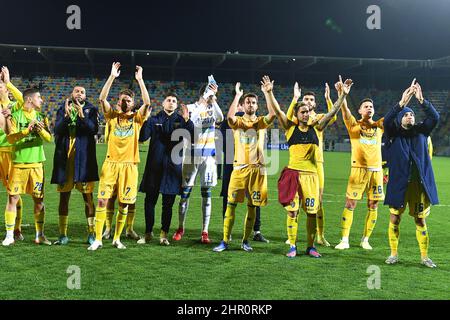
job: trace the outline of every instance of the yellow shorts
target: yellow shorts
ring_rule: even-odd
[[[309,172],[299,172],[299,189],[290,205],[284,207],[288,211],[298,211],[300,207],[300,199],[302,199],[302,209],[308,214],[316,214],[318,210],[319,206],[319,178],[317,173]]]
[[[255,166],[249,166],[242,168],[233,170],[231,176],[228,191],[228,202],[235,203],[242,203],[246,196],[248,200],[248,205],[257,206],[265,206],[267,203],[267,176],[265,167]]]
[[[93,193],[94,189],[94,182],[80,182],[74,183],[75,159],[75,149],[70,147],[69,155],[67,161],[66,171],[67,175],[66,179],[66,183],[57,186],[57,192],[65,193],[71,191],[74,187],[80,192],[84,194]]]
[[[11,157],[11,152],[8,152],[0,151],[0,179],[1,179],[4,186],[7,187],[8,183],[8,179],[11,167],[12,162]]]
[[[7,190],[9,195],[14,195],[29,194],[36,198],[44,198],[44,172],[42,162],[39,167],[24,168],[18,167],[13,164],[10,173]]]
[[[401,215],[405,210],[407,204],[409,208],[409,215],[410,215],[416,218],[425,218],[429,216],[431,206],[428,197],[422,187],[419,181],[413,181],[409,182],[405,196],[404,207],[396,209],[397,208],[390,207],[390,213],[396,215]]]
[[[346,195],[348,199],[357,200],[362,199],[363,194],[367,192],[368,200],[379,201],[384,200],[383,179],[383,171],[370,171],[366,168],[353,168],[352,166],[350,177],[348,183]]]
[[[322,162],[317,162],[317,170],[319,185],[320,190],[322,190],[323,192],[324,186],[324,163]]]
[[[102,168],[98,191],[98,199],[107,199],[111,198],[115,190],[117,191],[119,202],[127,204],[134,204],[136,200],[138,188],[138,165],[133,163],[120,163],[105,161]]]

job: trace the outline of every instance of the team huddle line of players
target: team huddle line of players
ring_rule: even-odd
[[[315,93],[307,92],[301,97],[300,87],[295,83],[293,100],[285,114],[274,96],[274,82],[267,75],[262,78],[261,87],[268,109],[268,115],[257,117],[258,97],[254,92],[245,94],[237,82],[235,96],[225,120],[217,101],[218,86],[213,77],[199,90],[199,100],[192,105],[182,105],[178,113],[178,96],[173,92],[166,93],[159,113],[151,117],[150,97],[144,82],[142,67],[136,66],[135,78],[140,88],[143,104],[135,108],[135,93],[129,89],[120,91],[117,104],[113,107],[108,101],[108,95],[114,81],[120,74],[121,63],[115,62],[99,97],[99,102],[106,121],[107,155],[98,177],[95,136],[98,131],[98,109],[87,101],[85,88],[76,85],[71,95],[58,109],[54,131],[55,150],[51,183],[56,185],[60,195],[59,212],[59,237],[55,244],[65,245],[70,241],[67,235],[70,194],[74,187],[83,194],[88,229],[89,250],[93,251],[102,247],[104,239],[113,238],[112,245],[119,249],[126,249],[120,238],[125,227],[127,236],[142,245],[152,240],[157,197],[162,194],[160,245],[168,245],[173,206],[177,195],[181,195],[179,206],[179,226],[171,238],[177,242],[183,238],[190,195],[198,175],[201,186],[203,222],[201,243],[211,243],[208,233],[211,212],[211,188],[217,184],[215,129],[217,123],[222,123],[221,129],[232,129],[234,161],[225,164],[222,194],[224,198],[223,239],[213,250],[219,252],[229,249],[237,204],[248,198],[241,249],[252,252],[249,237],[255,228],[254,240],[267,241],[259,231],[260,207],[267,205],[267,174],[264,152],[266,130],[276,118],[285,132],[289,151],[289,163],[283,170],[278,181],[278,200],[287,212],[286,226],[289,249],[286,255],[290,258],[297,256],[298,220],[300,208],[306,213],[306,255],[320,259],[315,243],[330,246],[324,235],[324,209],[322,203],[324,183],[323,137],[325,129],[336,120],[340,110],[351,141],[351,169],[341,223],[342,239],[335,249],[344,250],[349,248],[349,236],[357,201],[367,194],[368,210],[360,246],[367,250],[372,250],[369,239],[376,225],[378,202],[383,200],[390,207],[389,240],[391,252],[385,263],[392,264],[398,263],[399,223],[407,204],[410,215],[414,217],[422,264],[432,268],[437,267],[428,256],[429,239],[426,221],[431,205],[439,203],[431,162],[431,154],[428,140],[440,117],[432,104],[423,97],[421,86],[414,80],[404,92],[399,102],[381,119],[374,121],[374,102],[369,98],[362,100],[358,109],[359,121],[352,114],[345,101],[353,84],[352,80],[339,78],[335,85],[338,97],[334,104],[330,97],[330,88],[326,83],[325,96],[328,110],[326,114],[316,114]],[[20,92],[11,82],[8,68],[2,66],[0,84],[0,176],[8,192],[8,199],[5,211],[6,236],[1,245],[8,246],[23,238],[21,230],[22,208],[21,194],[31,194],[33,201],[37,244],[52,244],[44,235],[44,143],[52,140],[47,118],[41,111],[43,101],[38,89],[32,88]],[[133,228],[136,210],[135,205],[138,191],[145,193],[145,236],[139,237]],[[143,179],[138,187],[139,142],[151,139]],[[415,112],[407,106],[414,96],[427,116],[423,122],[415,124]],[[386,197],[383,190],[382,141],[385,160],[389,169]],[[94,181],[99,181],[97,206],[93,203]],[[113,233],[112,224],[116,198],[119,206]],[[175,134],[179,129],[189,134]]]

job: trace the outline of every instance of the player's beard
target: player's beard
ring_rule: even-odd
[[[123,112],[121,113],[127,113],[128,106],[127,103],[122,101],[122,102],[119,107],[121,108],[119,109]]]
[[[85,99],[81,98],[77,98],[73,97],[73,99],[72,97],[73,101],[77,101],[79,104],[83,105],[85,103]]]

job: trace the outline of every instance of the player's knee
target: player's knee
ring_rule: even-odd
[[[108,203],[108,199],[98,199],[98,207],[102,208],[106,207]],[[114,204],[114,202],[111,203]]]
[[[287,211],[288,216],[291,218],[296,218],[297,214],[297,211]]]
[[[368,208],[373,209],[377,209],[378,207],[378,201],[369,200],[368,203]]]
[[[426,225],[425,220],[424,218],[417,218],[416,216],[415,221],[416,226],[423,227]]]
[[[394,225],[399,225],[401,220],[401,216],[399,215],[392,214],[391,213],[390,218],[391,223],[396,224]]]
[[[14,206],[16,206],[20,198],[20,196],[18,195],[9,195],[8,200],[8,204]]]
[[[39,212],[43,210],[44,208],[44,203],[42,199],[34,199],[34,202],[35,212]]]
[[[204,187],[206,188],[201,188],[201,194],[202,198],[210,198],[211,196],[211,188],[209,187]]]
[[[350,210],[354,210],[356,208],[357,202],[357,201],[352,199],[348,199],[347,198],[345,207]]]
[[[93,202],[93,197],[92,193],[87,193],[89,194],[83,194],[83,199],[86,205],[91,205]]]

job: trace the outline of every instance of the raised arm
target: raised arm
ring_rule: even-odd
[[[325,91],[324,95],[326,102],[327,108],[327,112],[328,112],[332,111],[334,105],[332,99],[331,101],[330,92],[330,88],[328,84],[329,83],[325,83]],[[328,125],[330,125],[334,123],[337,119],[337,115],[335,115],[330,121]],[[339,112],[340,109],[339,108],[337,112]]]
[[[140,107],[139,111],[141,115],[141,116],[146,117],[149,111],[151,104],[151,102],[149,94],[144,81],[143,78],[143,68],[140,66],[136,66],[136,68],[135,77],[139,85],[143,101],[143,105]]]
[[[318,124],[317,129],[321,131],[325,129],[329,124],[332,119],[334,118],[344,102],[347,95],[348,95],[353,84],[352,79],[347,79],[343,84],[341,76],[340,78],[339,76],[339,82],[335,85],[338,90],[338,99],[334,104],[331,110],[320,120]]]
[[[240,85],[241,85],[240,82],[237,82],[235,88],[235,96],[233,101],[230,106],[227,116],[228,121],[230,124],[234,124],[236,121],[236,116],[235,116],[239,102],[239,101],[243,95],[243,90],[241,90]]]
[[[3,80],[6,85],[8,90],[10,91],[14,98],[18,103],[17,107],[20,108],[23,106],[24,101],[23,97],[22,92],[11,83],[10,78],[10,74],[9,69],[5,66],[3,66],[1,70]]]
[[[297,81],[294,86],[294,93],[292,101],[290,105],[286,114],[287,119],[295,123],[299,123],[298,122],[295,115],[294,114],[294,108],[301,96],[301,89],[299,86],[299,85]]]
[[[350,120],[350,119],[352,116],[350,109],[348,107],[346,99],[344,97],[344,100],[342,104],[341,103],[341,108],[344,121],[345,120]],[[343,87],[338,84],[342,82],[342,78],[343,77],[339,76],[340,81],[339,82],[335,84],[335,87],[338,92],[340,95],[339,90],[343,89],[341,88]]]
[[[103,113],[106,114],[110,112],[111,110],[111,106],[107,100],[108,95],[115,78],[119,77],[120,73],[120,67],[122,65],[118,62],[114,62],[112,65],[111,73],[105,84],[102,89],[101,93],[100,94],[99,101],[101,105]]]
[[[271,81],[269,77],[265,75],[262,79],[261,84],[261,90],[263,93],[265,97],[267,104],[268,110],[268,114],[266,115],[266,119],[268,123],[272,123],[276,116],[272,105],[269,105],[269,93],[272,93],[273,96],[273,91],[274,81]]]
[[[421,87],[419,83],[416,83],[415,88],[416,88],[415,92],[415,96],[418,101],[423,109],[426,115],[425,119],[420,126],[421,131],[426,134],[429,135],[432,131],[437,125],[440,117],[438,113],[430,101],[424,99]]]
[[[277,117],[283,129],[287,129],[291,126],[290,122],[286,116],[286,115],[281,109],[274,95],[273,90],[273,81],[271,82],[269,76],[264,76],[261,82],[261,88],[264,93],[267,103],[269,114]]]

